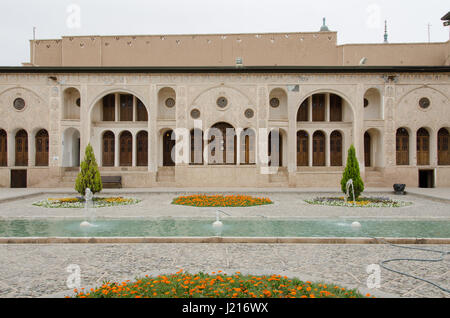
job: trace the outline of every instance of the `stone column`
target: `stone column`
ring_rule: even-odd
[[[35,155],[36,151],[35,146],[35,135],[32,131],[28,131],[28,167],[34,167],[35,165]]]
[[[15,165],[15,133],[11,132],[8,132],[7,135],[7,161],[8,167],[14,167]]]
[[[312,112],[312,97],[308,97],[308,121],[311,122],[312,122],[312,117],[313,119]]]
[[[240,166],[241,160],[241,134],[243,130],[241,127],[239,127],[235,130],[236,136],[236,143],[237,143],[235,148],[236,148],[237,153],[236,154],[236,165],[239,166]]]
[[[148,103],[149,107],[148,130],[148,157],[149,155],[148,162],[148,172],[156,172],[158,168],[158,156],[157,156],[159,132],[157,128],[157,94],[156,85],[152,84],[149,90],[149,101]]]
[[[438,164],[438,149],[437,145],[438,141],[438,136],[437,138],[438,131],[436,131],[432,130],[430,133],[430,143],[429,147],[430,151],[430,165],[433,166],[437,166]]]
[[[297,103],[299,92],[294,92],[288,91],[288,120],[287,143],[288,170],[289,174],[295,174],[297,169],[296,160],[296,131],[297,125],[296,118],[297,120],[296,114],[299,107]]]
[[[328,168],[329,167],[331,166],[330,161],[331,157],[330,148],[330,134],[327,132],[325,132],[325,164]]]
[[[115,122],[119,122],[120,121],[119,119],[120,111],[119,113],[120,105],[120,94],[117,94],[116,92],[115,97]]]
[[[137,135],[136,133],[132,133],[132,167],[136,167],[137,165]]]
[[[409,132],[409,157],[409,165],[412,166],[417,166],[417,134],[416,130],[412,130],[414,131]]]
[[[115,150],[114,157],[115,155],[114,165],[115,167],[119,167],[120,165],[120,135],[117,133],[115,133]]]
[[[133,96],[133,112],[132,121],[135,122],[137,121],[137,100],[136,96]]]
[[[325,118],[326,122],[330,122],[330,94],[328,93],[326,93],[325,98]]]
[[[312,167],[313,165],[313,135],[312,133],[308,131],[309,138],[308,139],[308,151],[309,163],[309,167]]]
[[[91,111],[89,102],[88,89],[86,84],[81,85],[80,96],[81,103],[80,108],[80,131],[79,129],[80,137],[80,153],[81,161],[84,157],[84,153],[85,149],[90,141],[92,131],[92,126]],[[102,142],[100,142],[100,149],[94,149],[94,153],[99,160],[101,156]],[[96,137],[101,138],[101,135]]]

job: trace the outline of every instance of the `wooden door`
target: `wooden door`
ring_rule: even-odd
[[[308,166],[309,164],[309,138],[307,132],[303,131],[299,131],[298,133],[297,131],[297,166]]]
[[[103,146],[102,165],[105,167],[110,167],[114,166],[115,154],[115,137],[113,133],[109,131],[110,132],[106,132],[103,136]]]
[[[103,121],[115,121],[115,95],[113,94],[109,94],[103,98]]]
[[[342,136],[340,132],[335,131],[331,134],[330,139],[330,160],[331,166],[342,166]]]
[[[438,131],[438,165],[450,165],[449,143],[449,133],[447,129],[444,128]]]
[[[132,166],[132,136],[130,132],[123,132],[120,136],[120,166]]]
[[[325,94],[316,94],[312,96],[312,105],[313,117],[313,121],[325,121]]]
[[[401,128],[397,130],[396,139],[396,161],[397,165],[409,165],[409,135],[406,129],[402,128]]]
[[[0,166],[7,166],[7,134],[5,130],[0,130]]]
[[[172,158],[172,150],[175,145],[175,140],[172,140],[172,135],[173,131],[171,129],[170,131],[166,132],[163,137],[163,166],[175,166],[174,158]]]
[[[283,164],[282,159],[282,155],[283,151],[282,144],[283,140],[280,132],[276,130],[275,130],[269,133],[268,147],[269,165],[269,166],[276,167],[282,167]]]
[[[15,141],[15,165],[18,166],[28,166],[28,136],[26,131],[25,130],[21,130],[16,134]]]
[[[417,135],[417,165],[429,165],[429,134],[427,130],[423,128],[422,128],[418,130]]]
[[[366,132],[364,135],[364,152],[365,166],[367,167],[371,167],[371,138],[369,134],[369,133]]]
[[[148,133],[145,131],[143,131],[138,133],[137,138],[137,166],[148,166]]]
[[[48,166],[49,162],[49,136],[47,131],[45,130],[40,130],[37,134],[35,140],[36,149],[35,154],[35,165],[38,166]]]
[[[313,137],[313,166],[325,166],[325,137],[324,133],[320,132],[316,132]]]

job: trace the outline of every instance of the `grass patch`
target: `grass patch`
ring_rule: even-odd
[[[211,274],[201,273],[194,275],[180,271],[174,274],[152,277],[146,276],[133,282],[128,281],[120,283],[105,282],[102,286],[85,291],[74,290],[74,298],[364,298],[371,297],[370,293],[364,296],[354,289],[350,290],[331,284],[304,282],[296,278],[292,279],[278,275],[266,276],[243,275],[238,272],[233,275],[228,275],[220,271]]]
[[[353,201],[345,201],[345,197],[318,197],[311,200],[305,200],[305,202],[315,205],[337,206],[346,207],[373,208],[371,207],[385,207],[394,208],[406,206],[413,204],[410,202],[398,201],[392,200],[388,198],[376,197],[361,197]]]
[[[49,208],[84,208],[85,204],[84,198],[78,197],[74,198],[50,198],[33,203],[34,206]],[[115,197],[93,197],[93,207],[96,208],[116,206],[132,205],[138,203],[142,200],[140,200],[133,198]]]
[[[198,207],[247,207],[264,205],[273,204],[271,200],[267,198],[255,197],[244,195],[193,195],[189,196],[181,196],[173,199],[172,204],[177,205],[191,206]]]

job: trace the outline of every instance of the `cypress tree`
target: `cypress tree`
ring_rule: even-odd
[[[348,151],[346,167],[344,171],[343,176],[341,180],[341,188],[345,195],[346,193],[346,185],[349,179],[353,179],[353,184],[355,195],[355,199],[358,199],[361,194],[364,190],[364,184],[361,178],[359,164],[356,155],[355,149],[352,144]],[[351,187],[350,189],[350,199],[352,199]]]
[[[86,188],[89,188],[93,194],[101,192],[102,186],[101,177],[93,150],[92,146],[89,143],[85,151],[85,156],[84,160],[81,164],[81,170],[77,177],[75,186],[75,190],[79,193],[84,196]]]

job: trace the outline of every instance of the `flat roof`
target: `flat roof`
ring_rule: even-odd
[[[96,73],[380,73],[399,72],[410,73],[417,72],[421,73],[432,72],[450,72],[450,66],[253,66],[235,67],[231,66],[225,67],[134,67],[64,67],[9,66],[0,67],[0,73]]]

